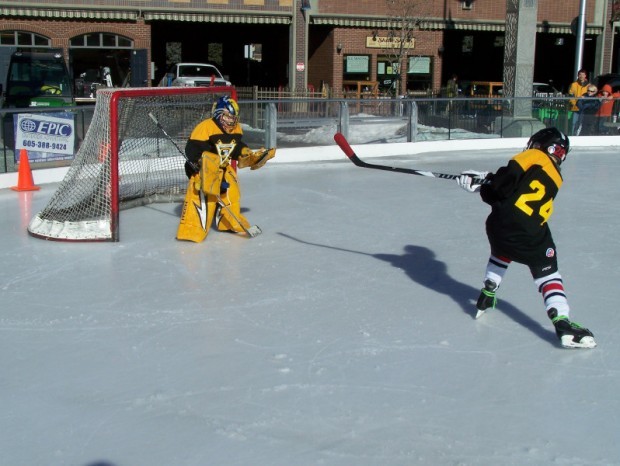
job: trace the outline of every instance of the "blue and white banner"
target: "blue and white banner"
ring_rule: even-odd
[[[21,149],[27,149],[30,161],[47,161],[67,159],[72,158],[74,154],[75,135],[74,114],[70,112],[54,112],[52,113],[20,114],[14,115],[15,131],[15,144],[16,160]]]

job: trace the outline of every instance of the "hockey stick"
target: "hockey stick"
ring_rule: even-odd
[[[355,153],[343,134],[338,132],[334,136],[334,140],[352,162],[358,167],[376,169],[400,173],[410,174],[444,179],[453,180],[458,179],[461,175],[446,174],[412,169],[401,167],[395,167],[384,165],[368,163],[360,159]],[[481,182],[480,184],[486,184],[490,182],[487,180],[481,180],[475,179]]]
[[[226,205],[219,195],[215,195],[218,202],[243,229],[248,236],[252,238],[262,233],[261,228],[255,225],[249,228],[246,228],[233,212],[227,204]],[[151,112],[149,112],[149,116],[160,130],[169,140],[183,157],[196,171],[200,171],[200,168],[194,163],[190,161],[185,153],[181,149],[174,140]]]

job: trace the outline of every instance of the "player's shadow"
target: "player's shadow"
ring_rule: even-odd
[[[475,317],[475,302],[481,290],[456,280],[448,274],[446,264],[436,259],[435,252],[425,247],[413,245],[404,246],[404,253],[400,255],[392,254],[375,254],[304,241],[283,233],[277,233],[282,236],[301,243],[319,247],[369,256],[386,262],[399,269],[404,271],[411,280],[427,288],[450,297],[468,316]],[[538,322],[505,300],[501,300],[497,308],[487,312],[502,312],[519,324],[526,328],[542,339],[551,342],[555,342],[555,335],[545,328]]]

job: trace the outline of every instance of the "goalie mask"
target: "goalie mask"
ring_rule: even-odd
[[[227,96],[223,96],[218,99],[213,108],[213,117],[218,123],[221,128],[227,133],[231,133],[239,122],[239,106],[235,100]]]
[[[568,137],[561,131],[554,127],[550,127],[541,130],[531,136],[525,148],[530,149],[534,148],[539,149],[556,159],[559,165],[565,160],[567,155],[570,150],[570,145]]]

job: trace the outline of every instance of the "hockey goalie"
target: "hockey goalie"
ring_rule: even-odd
[[[201,122],[193,129],[185,149],[187,160],[185,167],[189,182],[176,239],[197,242],[204,241],[213,222],[219,231],[229,231],[254,237],[262,232],[257,225],[252,226],[242,214],[240,207],[240,193],[236,171],[230,163],[235,160],[239,169],[249,167],[252,171],[263,167],[275,154],[276,148],[252,150],[242,141],[243,134],[239,119],[239,107],[236,101],[228,96],[223,96],[215,102],[212,117]]]

